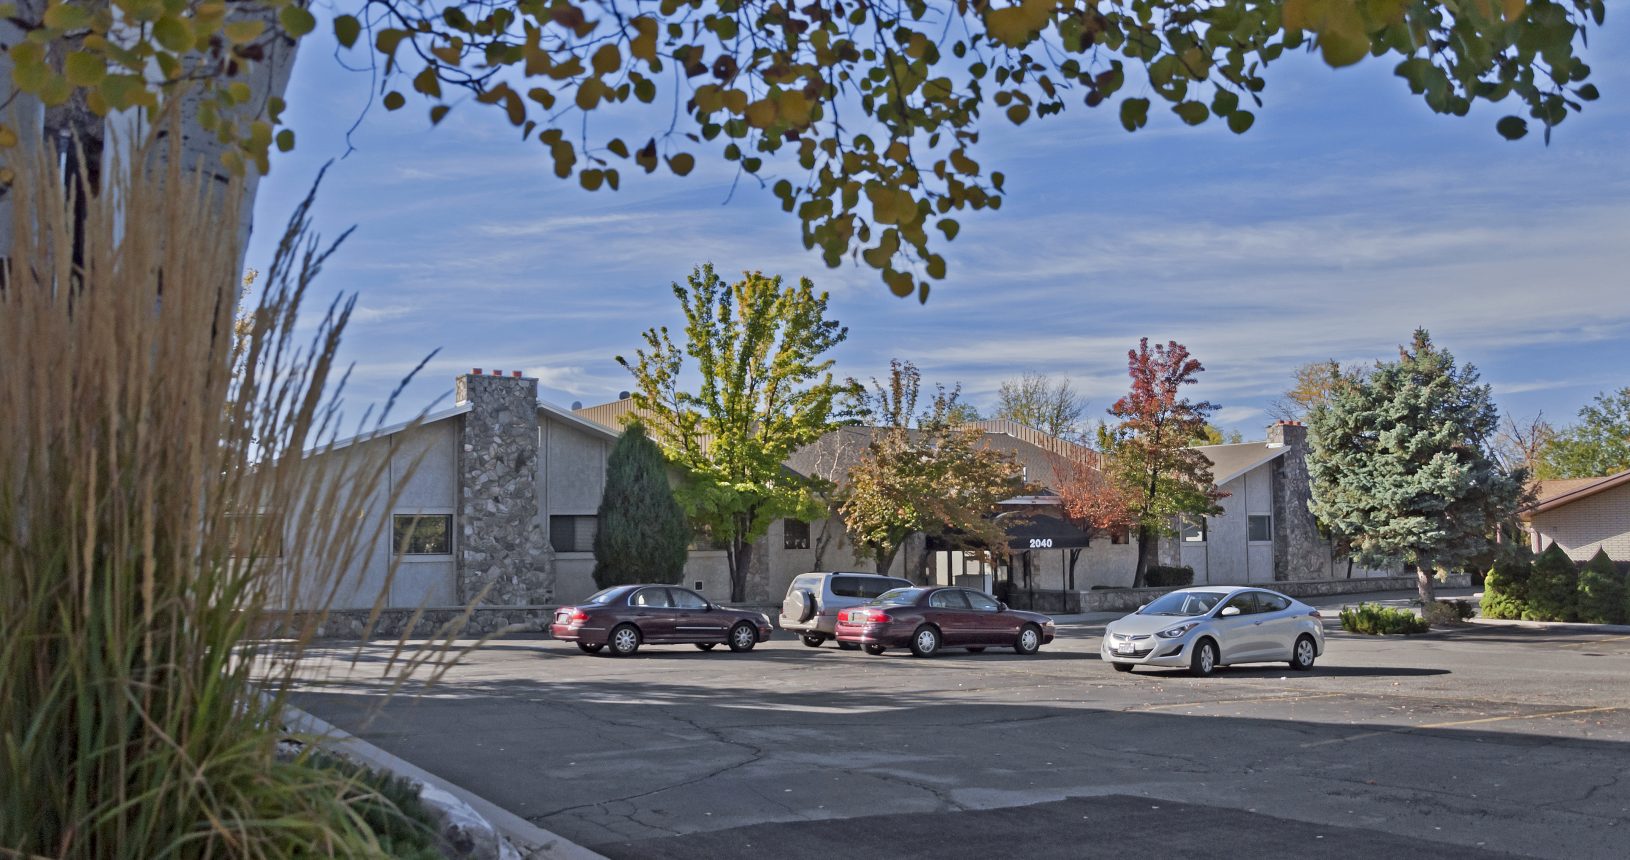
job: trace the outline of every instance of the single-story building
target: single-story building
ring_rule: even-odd
[[[1528,533],[1532,549],[1538,553],[1555,543],[1577,562],[1586,562],[1602,549],[1617,563],[1630,563],[1630,469],[1613,475],[1576,479],[1539,481],[1536,501],[1518,514]]]

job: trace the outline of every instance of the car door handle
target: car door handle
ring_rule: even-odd
[[[1254,622],[1254,626],[1260,626],[1265,622],[1261,621],[1256,621],[1258,622]]]

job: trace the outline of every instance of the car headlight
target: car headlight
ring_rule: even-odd
[[[1184,624],[1158,632],[1156,635],[1162,638],[1169,639],[1179,638],[1198,625],[1195,623]]]

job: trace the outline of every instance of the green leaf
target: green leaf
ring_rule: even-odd
[[[394,90],[387,93],[383,99],[383,105],[389,111],[394,111],[399,109],[405,105],[405,97],[399,92]]]
[[[429,112],[429,117],[432,125],[438,124],[445,118],[451,107],[447,105],[434,105]]]
[[[1229,115],[1227,122],[1228,127],[1234,134],[1243,134],[1253,126],[1255,117],[1251,111],[1239,110]]]
[[[1209,110],[1203,103],[1196,101],[1186,101],[1172,107],[1173,112],[1188,125],[1198,125],[1204,122],[1209,115]]]
[[[282,129],[277,133],[276,140],[276,144],[280,152],[289,152],[294,148],[295,142],[295,134],[293,130],[289,129]]]
[[[152,31],[154,39],[166,50],[177,53],[181,53],[191,50],[194,44],[194,34],[188,23],[175,16],[165,16],[154,23]]]
[[[337,41],[344,47],[348,48],[352,47],[360,36],[361,28],[360,20],[351,15],[340,15],[335,18],[333,26]]]
[[[106,75],[106,61],[101,55],[83,51],[75,51],[68,54],[64,64],[65,75],[70,83],[77,87],[91,87],[99,84]]]
[[[292,3],[281,9],[278,16],[280,25],[286,34],[297,39],[312,32],[316,26],[316,19],[305,7]]]
[[[1132,98],[1124,100],[1121,104],[1120,116],[1123,127],[1129,132],[1145,126],[1147,122],[1147,118],[1150,101],[1145,98]]]
[[[90,28],[93,23],[92,15],[86,4],[62,2],[52,6],[44,12],[42,21],[46,27],[59,30],[78,30]]]
[[[693,156],[687,153],[678,153],[667,159],[667,163],[674,174],[682,177],[688,175],[694,168],[695,160]]]
[[[1526,121],[1516,116],[1505,116],[1496,123],[1496,131],[1507,140],[1516,140],[1525,136],[1528,130]]]

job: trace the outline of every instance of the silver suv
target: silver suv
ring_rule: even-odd
[[[797,575],[791,582],[783,602],[779,622],[782,629],[799,634],[803,643],[809,647],[820,647],[826,640],[834,638],[837,615],[843,609],[865,603],[890,590],[912,587],[913,583],[899,578],[874,574],[850,572],[814,572]]]

